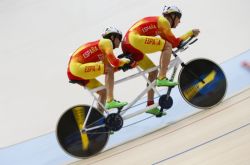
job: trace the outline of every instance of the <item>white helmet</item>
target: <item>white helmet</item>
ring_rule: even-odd
[[[165,15],[167,15],[173,13],[180,18],[181,18],[182,14],[181,10],[177,7],[175,6],[167,6],[165,5],[163,9],[163,10],[162,14]]]
[[[121,40],[122,38],[122,32],[116,28],[111,26],[107,27],[102,35],[103,38],[110,38],[111,35],[115,35],[115,36],[120,38]]]

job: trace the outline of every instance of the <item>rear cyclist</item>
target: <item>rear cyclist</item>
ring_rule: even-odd
[[[102,104],[105,104],[105,108],[109,109],[114,108],[118,108],[126,105],[128,102],[120,102],[115,100],[113,95],[114,83],[114,72],[118,67],[122,66],[127,63],[129,63],[129,60],[125,58],[119,59],[114,56],[113,49],[118,48],[122,39],[122,32],[114,27],[108,27],[105,31],[102,36],[103,38],[99,40],[87,43],[79,47],[72,55],[68,64],[68,69],[67,71],[69,80],[72,82],[76,82],[81,85],[89,89],[93,89],[100,86],[104,86],[95,78],[101,75],[105,74],[105,83],[106,89],[96,92],[100,95],[99,99]],[[104,110],[98,103],[98,109],[102,111]]]

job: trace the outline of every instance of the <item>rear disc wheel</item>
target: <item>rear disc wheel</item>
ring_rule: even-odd
[[[56,130],[56,134],[58,141],[59,145],[61,146],[64,151],[72,156],[79,158],[86,158],[94,155],[100,152],[105,146],[108,140],[109,136],[109,130],[105,126],[105,118],[96,108],[85,105],[78,105],[70,108],[66,111],[63,114],[60,118],[58,122]],[[83,128],[84,123],[86,119],[86,126]],[[90,113],[88,119],[87,117],[87,113]]]

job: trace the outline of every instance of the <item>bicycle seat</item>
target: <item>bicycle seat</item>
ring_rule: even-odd
[[[69,83],[74,84],[78,84],[82,86],[84,86],[84,82],[81,80],[69,80]]]
[[[131,54],[123,53],[117,56],[119,59],[124,58],[130,58],[131,56]]]

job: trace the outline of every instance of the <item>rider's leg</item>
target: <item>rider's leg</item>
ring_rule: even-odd
[[[138,62],[138,66],[144,70],[145,70],[155,67],[155,64],[146,56],[148,55],[144,55],[142,60]],[[152,88],[150,91],[149,89],[147,100],[147,106],[153,105],[154,103],[154,91]],[[150,72],[148,76],[148,80],[151,82],[152,82],[157,79],[158,70],[157,70]],[[162,115],[166,115],[166,113],[165,112],[161,113],[159,108],[156,107],[156,108],[151,109],[146,112],[147,113],[151,114],[156,115],[156,116],[160,114]]]
[[[150,72],[148,76],[148,80],[151,82],[154,82],[152,81],[156,80],[158,74],[158,70],[157,70]],[[148,91],[148,97],[147,95],[148,104],[151,104],[149,102],[154,100],[154,90],[152,89]]]
[[[99,94],[98,101],[103,105],[105,105],[106,97],[106,89],[103,89],[103,90],[96,92]],[[98,103],[97,105],[97,109],[101,110],[103,113],[104,110],[102,106]]]
[[[132,54],[138,63],[139,66],[144,70],[151,68],[155,66],[153,63],[145,54],[148,54],[158,52],[163,50],[165,45],[165,40],[162,39],[157,37],[146,36],[142,36],[135,33],[129,33],[129,34],[124,41],[122,46],[123,50],[124,51]],[[151,90],[148,93],[148,101],[147,106],[154,104],[154,92],[155,91]],[[155,115],[157,115],[162,112],[157,108],[153,108],[146,112]],[[151,82],[156,79],[157,75],[157,71],[149,73],[150,74],[148,78]],[[144,60],[147,59],[149,60]]]
[[[138,65],[142,70],[146,70],[152,68],[156,66],[148,56],[144,54],[142,60],[138,61]],[[150,90],[149,90],[148,94],[147,98],[148,96],[148,105],[150,105],[154,104],[154,90],[152,89]],[[154,82],[152,81],[156,80],[158,72],[158,70],[154,70],[156,71],[149,72],[148,76],[148,80],[151,82]]]
[[[113,96],[114,86],[114,68],[106,61],[105,63],[104,61],[105,67],[105,85],[107,90],[105,91],[107,91],[107,95],[105,107],[108,109],[115,108],[123,107],[123,106],[127,105],[127,102],[121,102],[114,100],[114,94]]]
[[[90,90],[104,85],[101,83],[96,79],[90,79],[88,83],[86,84],[86,88]],[[106,89],[102,89],[104,90],[97,91],[98,96],[99,94],[98,100],[103,106],[105,105],[106,97]],[[102,112],[104,111],[103,107],[98,103],[97,104],[97,109],[101,111]]]
[[[167,40],[165,43],[164,49],[162,51],[160,58],[160,69],[158,78],[161,79],[162,79],[166,77],[166,73],[167,73],[168,66],[170,62],[172,50],[172,46]]]
[[[107,99],[106,97],[107,102],[109,102],[113,100],[114,98],[113,94],[114,84],[114,71],[113,67],[109,64],[107,63],[105,66],[105,84],[107,91]]]
[[[157,81],[157,86],[174,86],[178,84],[178,83],[167,80],[166,77],[167,72],[169,63],[170,63],[172,50],[172,45],[167,41],[166,41],[160,57],[160,69]]]
[[[73,62],[68,66],[70,66],[68,71],[72,77],[72,79],[82,80],[82,85],[86,87],[86,88],[90,90],[99,87],[104,85],[94,78],[104,74],[104,64],[101,62],[94,62],[82,64],[82,63]],[[103,106],[105,104],[106,96],[106,89],[103,90],[99,91],[98,92],[99,96],[98,100],[102,103]],[[97,104],[97,107],[102,113],[104,110],[100,104]]]
[[[157,37],[147,36],[141,36],[137,34],[131,33],[130,34],[128,38],[129,38],[129,43],[124,44],[125,46],[128,45],[127,48],[130,49],[131,53],[136,55],[137,56],[141,56],[141,54],[148,54],[157,52],[161,51],[162,53],[160,59],[160,72],[157,81],[157,86],[174,86],[178,84],[170,81],[165,78],[170,60],[172,51],[172,46],[169,42]],[[139,54],[138,52],[139,50]]]

